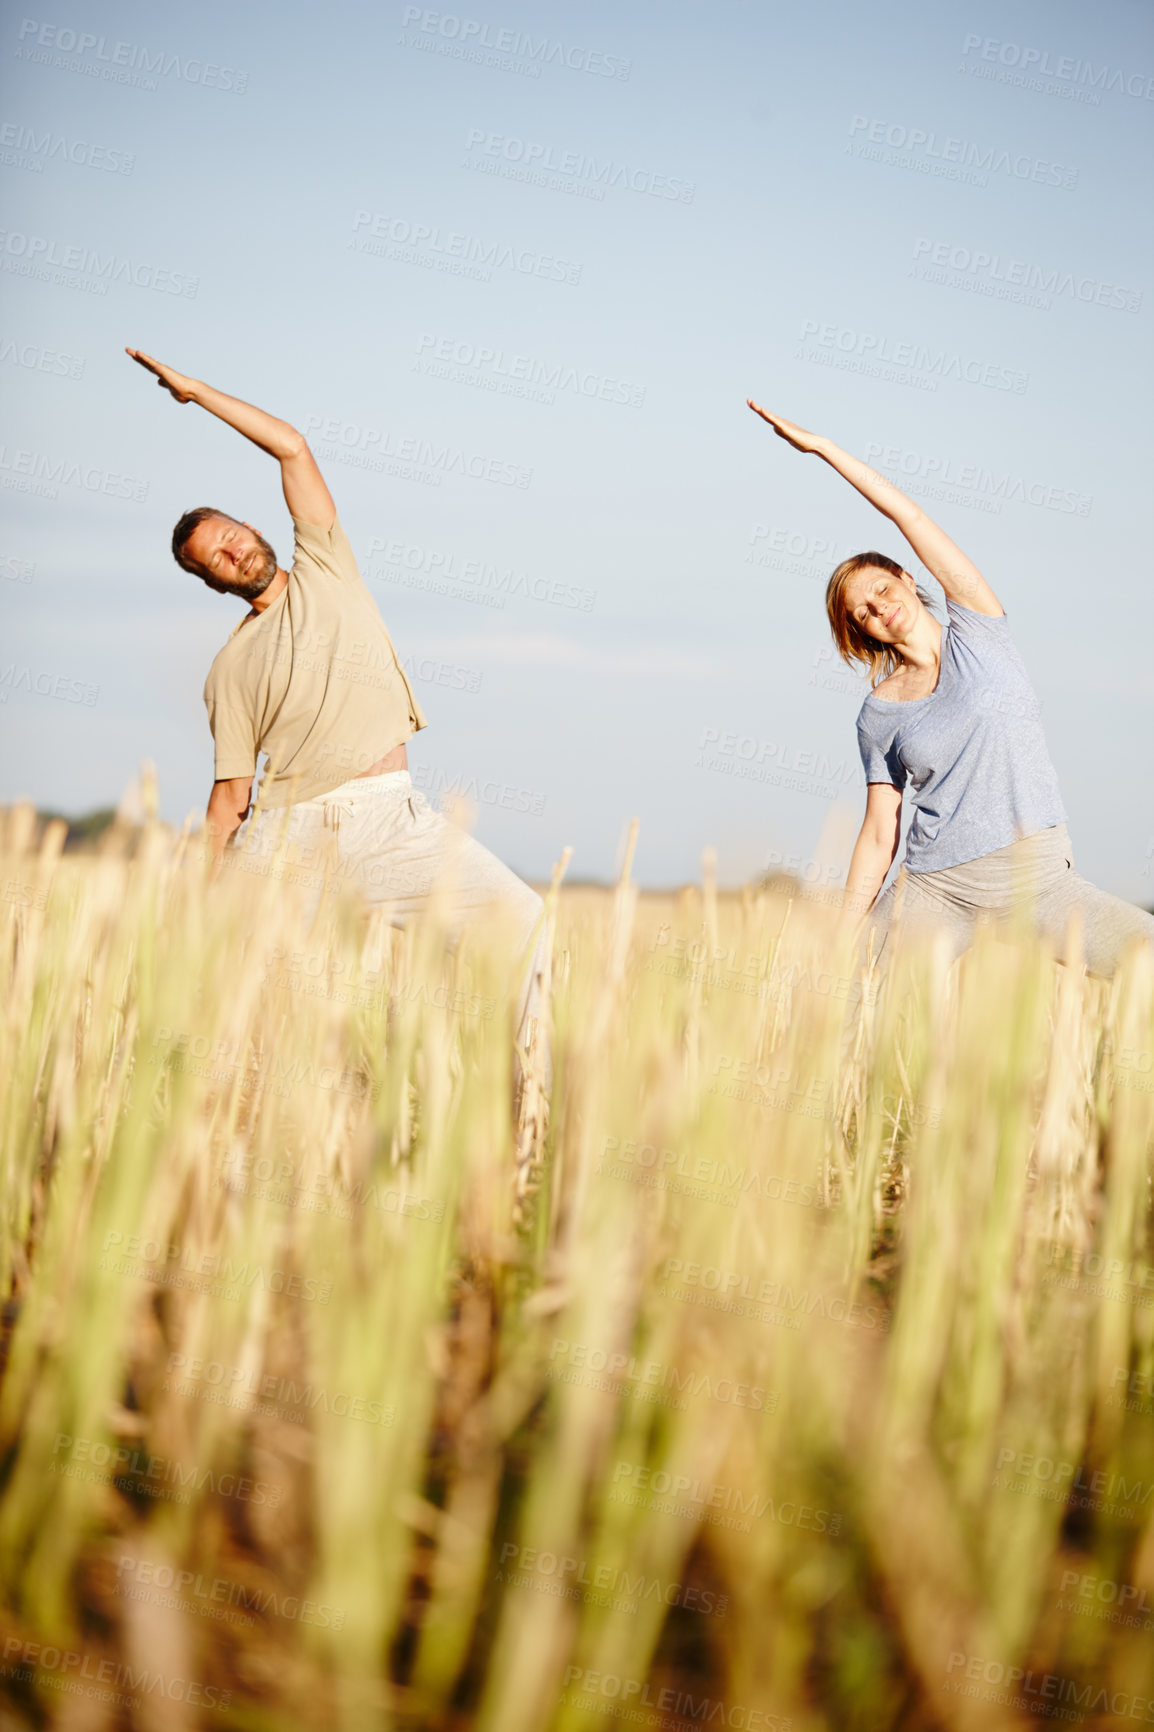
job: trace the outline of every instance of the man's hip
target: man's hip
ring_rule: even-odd
[[[256,812],[235,831],[229,853],[252,870],[274,862],[286,877],[314,888],[351,889],[372,905],[388,904],[401,919],[423,908],[440,886],[458,914],[469,913],[494,903],[514,913],[519,927],[532,928],[542,905],[536,893],[468,833],[432,807],[406,770],[353,778],[322,794],[286,807]]]

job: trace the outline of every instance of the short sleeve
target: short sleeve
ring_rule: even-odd
[[[238,779],[256,774],[257,747],[252,720],[239,706],[206,699],[210,727],[214,741],[214,780]]]
[[[858,741],[866,783],[886,783],[903,790],[908,777],[898,754],[894,728],[886,727],[881,737],[872,729],[868,713],[864,708],[858,719],[857,728]]]
[[[310,574],[319,574],[342,583],[361,584],[363,580],[346,533],[338,515],[328,531],[318,525],[294,518],[294,573],[307,579]]]
[[[1007,614],[993,616],[979,613],[946,597],[946,609],[951,630],[961,640],[1003,642],[1009,641],[1010,634]]]

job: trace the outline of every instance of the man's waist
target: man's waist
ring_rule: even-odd
[[[351,798],[377,792],[408,792],[412,789],[411,773],[406,769],[376,774],[365,774],[356,776],[323,793],[294,804],[317,805],[336,799]]]

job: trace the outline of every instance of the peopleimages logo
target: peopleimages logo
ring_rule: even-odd
[[[1083,1721],[1087,1715],[1111,1715],[1150,1724],[1150,1701],[1120,1690],[1110,1693],[1106,1688],[1054,1673],[1043,1672],[956,1650],[949,1655],[944,1688],[952,1694],[991,1701],[1025,1710],[1034,1715]]]
[[[57,160],[112,173],[132,174],[135,163],[135,154],[49,132],[38,133],[32,127],[13,123],[5,123],[0,126],[0,143],[5,153],[0,158],[10,166],[25,167],[41,172],[45,161]]]
[[[532,481],[533,469],[414,435],[404,435],[339,418],[309,414],[305,429],[310,442],[315,438],[314,455],[327,461],[342,461],[370,471],[396,473],[440,485],[443,475],[456,475],[526,490]]]
[[[225,91],[243,92],[247,86],[248,74],[220,64],[145,47],[70,28],[26,18],[21,21],[16,57],[30,62],[53,65],[61,69],[77,71],[113,82],[134,84],[147,89],[158,89],[155,76],[166,77],[172,75],[182,81]]]
[[[898,473],[907,491],[918,492],[920,484],[953,487],[980,498],[986,497],[998,510],[1003,501],[1014,501],[1084,517],[1090,516],[1094,496],[1082,495],[1075,490],[1027,478],[1019,474],[989,470],[980,465],[956,463],[952,457],[933,456],[870,440],[866,448],[866,461]]]
[[[975,184],[986,186],[985,176],[992,173],[1003,173],[1018,179],[1070,189],[1077,185],[1079,169],[1005,148],[979,145],[967,139],[939,134],[932,130],[855,115],[850,122],[848,152],[860,154],[854,145],[882,146],[904,154],[893,160],[893,166],[906,166],[930,173],[945,173],[952,167],[976,171]],[[879,153],[878,160],[890,161]]]
[[[560,1702],[583,1710],[668,1728],[673,1732],[681,1732],[689,1726],[729,1727],[735,1732],[791,1732],[792,1718],[763,1708],[749,1708],[742,1704],[693,1694],[670,1687],[661,1687],[647,1681],[570,1664],[566,1670]],[[620,1708],[607,1708],[606,1703],[620,1701]],[[638,1710],[647,1709],[644,1718]]]
[[[923,343],[895,339],[883,333],[864,331],[807,318],[801,326],[800,339],[802,343],[812,342],[841,354],[888,363],[928,375],[935,389],[938,377],[1024,394],[1030,378],[1027,373],[978,358]]]
[[[726,1613],[730,1597],[713,1590],[640,1573],[631,1577],[628,1568],[606,1563],[590,1568],[585,1558],[524,1546],[508,1540],[502,1545],[496,1579],[514,1586],[532,1585],[534,1576],[554,1580],[563,1597],[582,1597],[576,1590],[586,1587],[610,1595],[620,1594],[627,1603],[619,1609],[635,1611],[643,1600],[721,1617]]]
[[[196,1681],[122,1664],[77,1650],[9,1637],[5,1641],[0,1677],[86,1697],[119,1707],[133,1707],[147,1697],[151,1708],[159,1698],[217,1710],[228,1709],[233,1692]]]
[[[51,349],[5,337],[0,337],[0,362],[8,362],[29,370],[34,370],[77,380],[82,379],[86,363],[84,359]]]
[[[0,444],[0,486],[56,500],[60,485],[77,486],[88,492],[143,503],[147,500],[149,482],[95,466],[26,449],[12,450]]]
[[[1056,297],[1065,295],[1082,303],[1139,313],[1143,291],[1050,265],[1040,265],[969,247],[922,237],[914,245],[915,275],[924,274],[920,267],[927,265],[951,271],[981,283],[986,293],[994,293],[998,284],[1003,290],[1018,289]]]
[[[514,28],[495,28],[489,23],[434,11],[411,5],[404,8],[402,27],[415,26],[418,31],[434,40],[425,43],[400,37],[402,45],[457,52],[453,57],[487,61],[489,56],[502,56],[530,63],[524,68],[530,77],[539,77],[541,65],[555,65],[571,70],[621,80],[629,79],[632,63],[628,59],[569,44],[545,35],[538,37]]]
[[[962,51],[964,57],[976,56],[975,64],[983,62],[1031,75],[1051,77],[1098,91],[1108,90],[1145,100],[1154,99],[1154,76],[1126,72],[1105,63],[1096,68],[1089,62],[1070,56],[1057,57],[1053,64],[1050,50],[1016,44],[969,33],[965,38]]]
[[[136,287],[196,299],[200,278],[174,272],[149,263],[75,244],[61,244],[56,239],[0,229],[0,265],[17,273],[44,276],[47,267],[56,273],[54,280],[91,280],[95,292],[106,293],[108,282],[125,281]]]
[[[440,226],[359,210],[354,213],[352,249],[397,262],[414,263],[453,274],[466,274],[488,282],[493,270],[509,269],[517,274],[576,286],[580,281],[583,265],[532,249],[491,241],[456,231],[442,230]]]
[[[480,781],[475,775],[453,772],[440,767],[419,764],[412,772],[412,784],[422,792],[445,797],[451,801],[463,799],[525,814],[541,815],[545,809],[546,794],[490,780]]]
[[[64,675],[41,670],[34,671],[28,666],[18,667],[13,663],[0,667],[0,703],[7,703],[12,692],[22,690],[63,701],[78,703],[91,707],[98,702],[100,687]]]
[[[439,593],[463,594],[465,598],[503,609],[506,598],[515,596],[591,613],[597,597],[597,591],[570,584],[563,580],[538,577],[478,559],[458,559],[453,553],[408,543],[402,539],[373,538],[368,547],[368,560],[378,556],[405,576],[394,578],[375,570],[368,574],[376,581],[408,582],[411,586]],[[472,586],[461,592],[456,585]]]
[[[687,203],[694,202],[695,184],[655,173],[651,170],[616,162],[609,158],[599,160],[581,151],[559,150],[550,144],[518,138],[474,128],[467,135],[466,150],[479,153],[465,158],[465,167],[499,173],[510,167],[532,179],[544,175],[558,176],[564,182],[583,186],[590,198],[603,199],[605,187],[621,187],[645,195]],[[485,157],[497,160],[486,164]]]
[[[545,362],[531,356],[507,353],[503,349],[423,332],[419,338],[414,371],[550,404],[556,402],[556,392],[570,391],[582,397],[638,408],[643,405],[647,387],[567,363]]]

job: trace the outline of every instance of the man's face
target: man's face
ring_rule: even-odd
[[[249,525],[223,516],[214,516],[199,523],[185,544],[183,553],[212,588],[252,601],[262,595],[275,576],[278,567],[275,552],[267,541]]]

